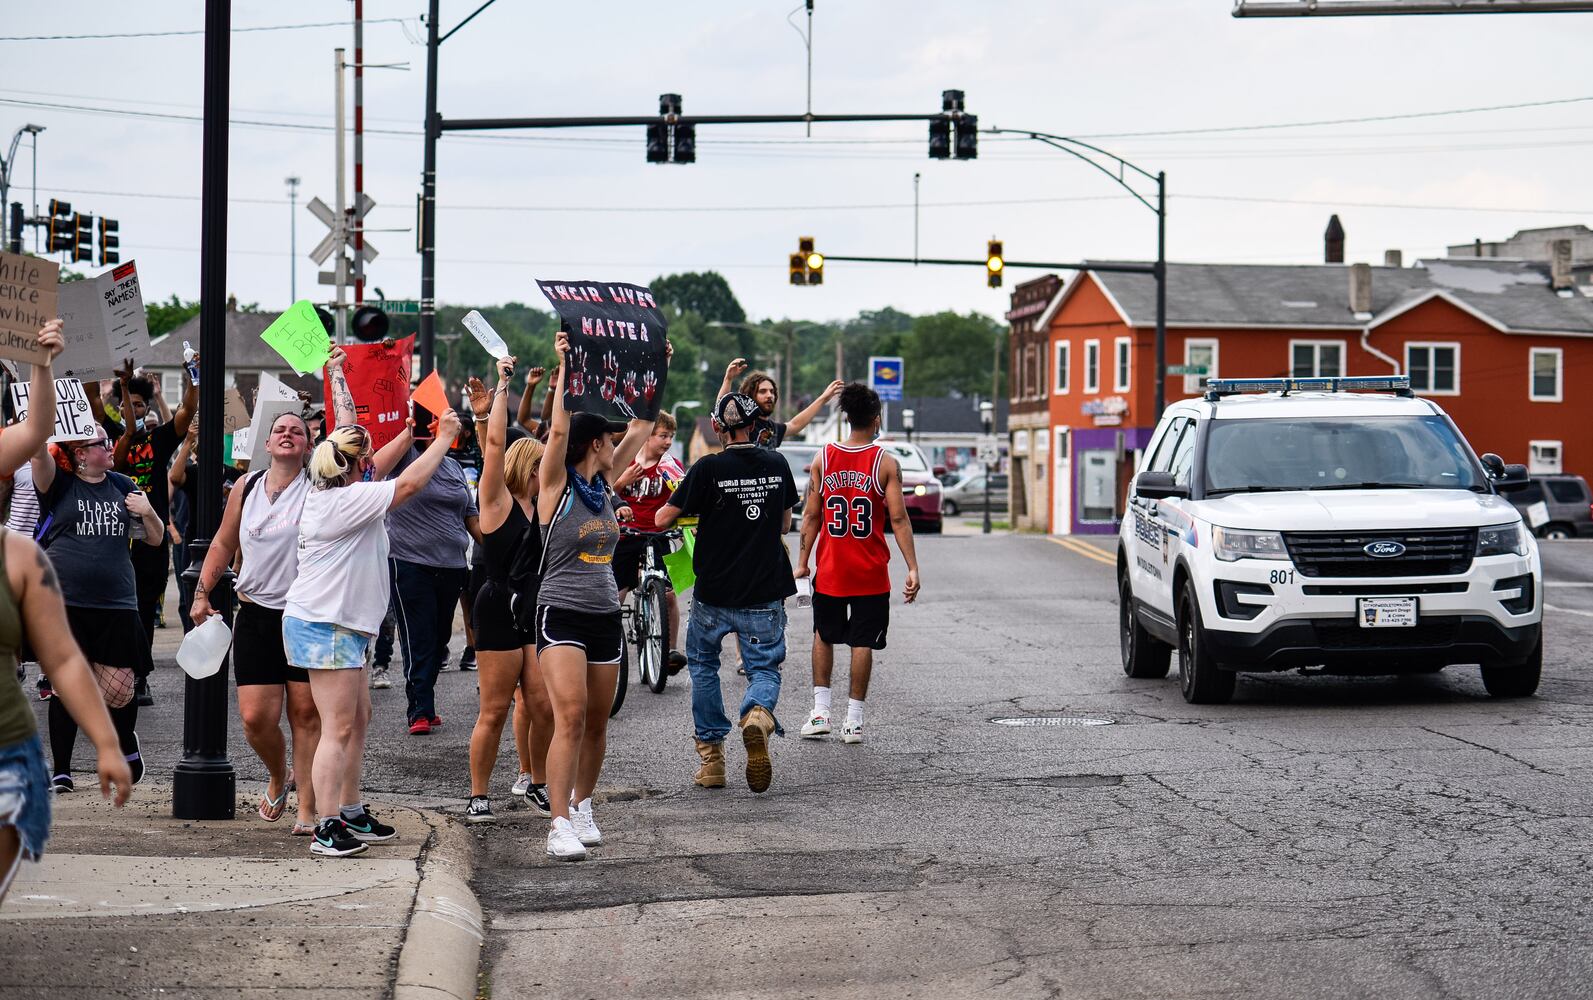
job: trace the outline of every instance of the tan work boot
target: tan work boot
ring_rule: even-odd
[[[746,777],[749,789],[757,793],[767,790],[772,782],[772,765],[769,749],[769,739],[775,729],[775,722],[771,714],[761,706],[753,706],[742,719],[743,738],[747,754]]]
[[[694,778],[695,784],[707,788],[724,788],[726,783],[726,774],[722,742],[706,742],[699,740],[695,744],[702,763]]]

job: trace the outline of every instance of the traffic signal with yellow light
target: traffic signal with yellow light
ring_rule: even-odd
[[[817,285],[823,283],[824,256],[816,250],[814,237],[800,237],[798,243],[798,252],[790,256],[789,270],[790,274],[790,283],[794,285]]]
[[[119,224],[117,220],[101,217],[98,221],[99,243],[99,267],[119,263]]]
[[[987,244],[987,256],[986,260],[987,272],[987,286],[993,288],[1002,287],[1002,272],[1005,266],[1002,241],[991,239]]]

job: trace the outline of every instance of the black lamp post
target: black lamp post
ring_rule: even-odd
[[[908,443],[912,443],[912,437],[915,425],[915,411],[911,408],[904,408],[901,414],[903,427],[905,431]]]
[[[983,534],[988,534],[992,532],[990,501],[990,490],[994,467],[992,463],[986,461],[984,472]],[[993,434],[994,407],[993,403],[987,399],[979,403],[980,417],[984,433],[987,439]]]

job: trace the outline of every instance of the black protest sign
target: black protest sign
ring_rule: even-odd
[[[615,420],[656,419],[667,380],[666,335],[665,321],[653,294],[645,287],[619,282],[538,280],[539,287],[558,313],[563,331],[568,335],[570,369],[565,380],[565,407],[572,411],[592,412]]]

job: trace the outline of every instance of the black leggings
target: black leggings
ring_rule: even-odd
[[[57,694],[50,701],[48,711],[49,735],[55,775],[71,775],[71,760],[79,726]],[[109,713],[118,736],[119,743],[123,754],[129,757],[138,751],[135,732],[138,709],[136,698],[121,708],[108,708]]]

